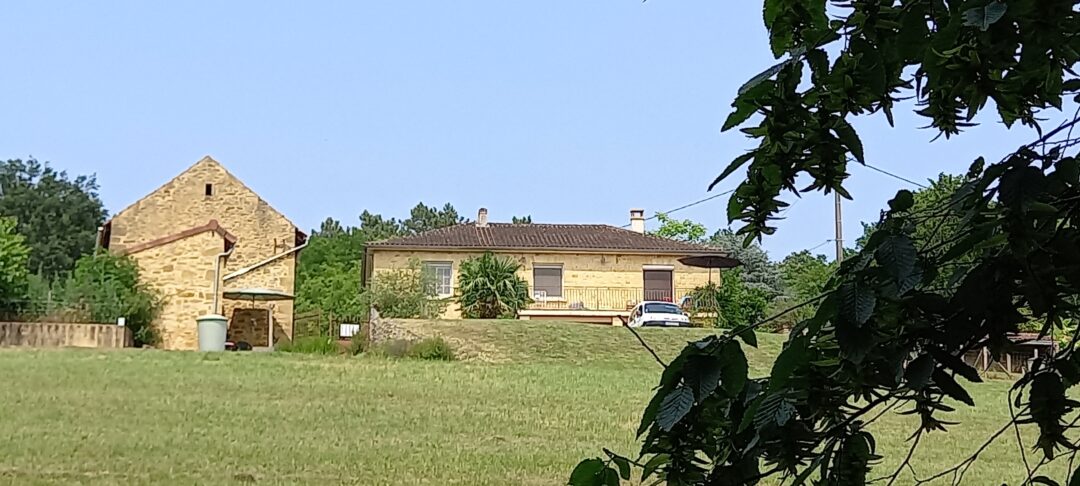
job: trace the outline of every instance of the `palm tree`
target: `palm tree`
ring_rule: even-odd
[[[516,274],[522,265],[509,258],[499,258],[488,252],[479,257],[471,258],[461,263],[459,275],[460,295],[458,299],[465,317],[487,319],[516,317],[517,312],[530,303],[527,282]]]

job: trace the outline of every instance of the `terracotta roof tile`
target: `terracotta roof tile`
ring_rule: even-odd
[[[607,225],[591,224],[521,224],[491,223],[483,227],[468,223],[438,229],[411,236],[401,237],[374,243],[368,246],[375,248],[527,249],[641,251],[663,253],[694,254],[716,252],[716,250],[707,246],[672,240],[640,233]]]

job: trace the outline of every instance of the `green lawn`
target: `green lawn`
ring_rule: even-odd
[[[5,380],[0,402],[0,481],[21,484],[241,484],[368,484],[561,485],[578,459],[599,454],[602,446],[629,453],[637,450],[632,432],[658,378],[658,366],[625,329],[562,323],[511,322],[413,322],[408,325],[417,333],[442,335],[459,346],[467,361],[441,362],[243,353],[214,355],[134,350],[107,352],[83,350],[0,350],[0,374]],[[920,476],[951,465],[969,453],[1009,416],[1004,398],[1009,383],[997,381],[973,388],[980,407],[955,414],[963,424],[949,433],[931,435],[914,459]],[[1025,475],[1011,434],[989,449],[968,475],[966,485],[999,484]],[[882,474],[898,461],[913,426],[910,418],[889,414],[875,427],[881,450],[891,456],[881,470]],[[665,357],[673,356],[686,341],[705,334],[700,330],[645,330],[642,335]],[[764,374],[783,341],[781,336],[761,336],[761,349],[750,354],[754,372]]]

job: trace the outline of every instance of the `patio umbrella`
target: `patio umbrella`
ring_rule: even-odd
[[[268,335],[268,346],[272,351],[273,347],[273,333],[274,329],[273,310],[273,306],[272,302],[280,301],[293,300],[294,296],[285,292],[262,288],[246,288],[248,289],[229,290],[222,293],[223,297],[228,300],[251,301],[253,309],[256,307],[255,302],[271,302],[268,317],[269,326]]]
[[[743,263],[725,253],[715,253],[713,254],[705,254],[688,256],[678,259],[679,262],[687,266],[710,269],[709,276],[709,281],[711,284],[711,269],[735,268]]]

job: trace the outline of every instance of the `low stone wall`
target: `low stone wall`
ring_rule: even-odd
[[[373,309],[368,325],[361,327],[366,327],[367,336],[372,343],[377,343],[401,339],[406,340],[419,340],[421,337],[406,328],[400,323],[390,319],[379,317],[378,312]]]
[[[132,334],[129,328],[108,324],[51,323],[31,322],[0,322],[0,347],[13,346],[46,348],[57,347],[120,348],[133,346]]]

